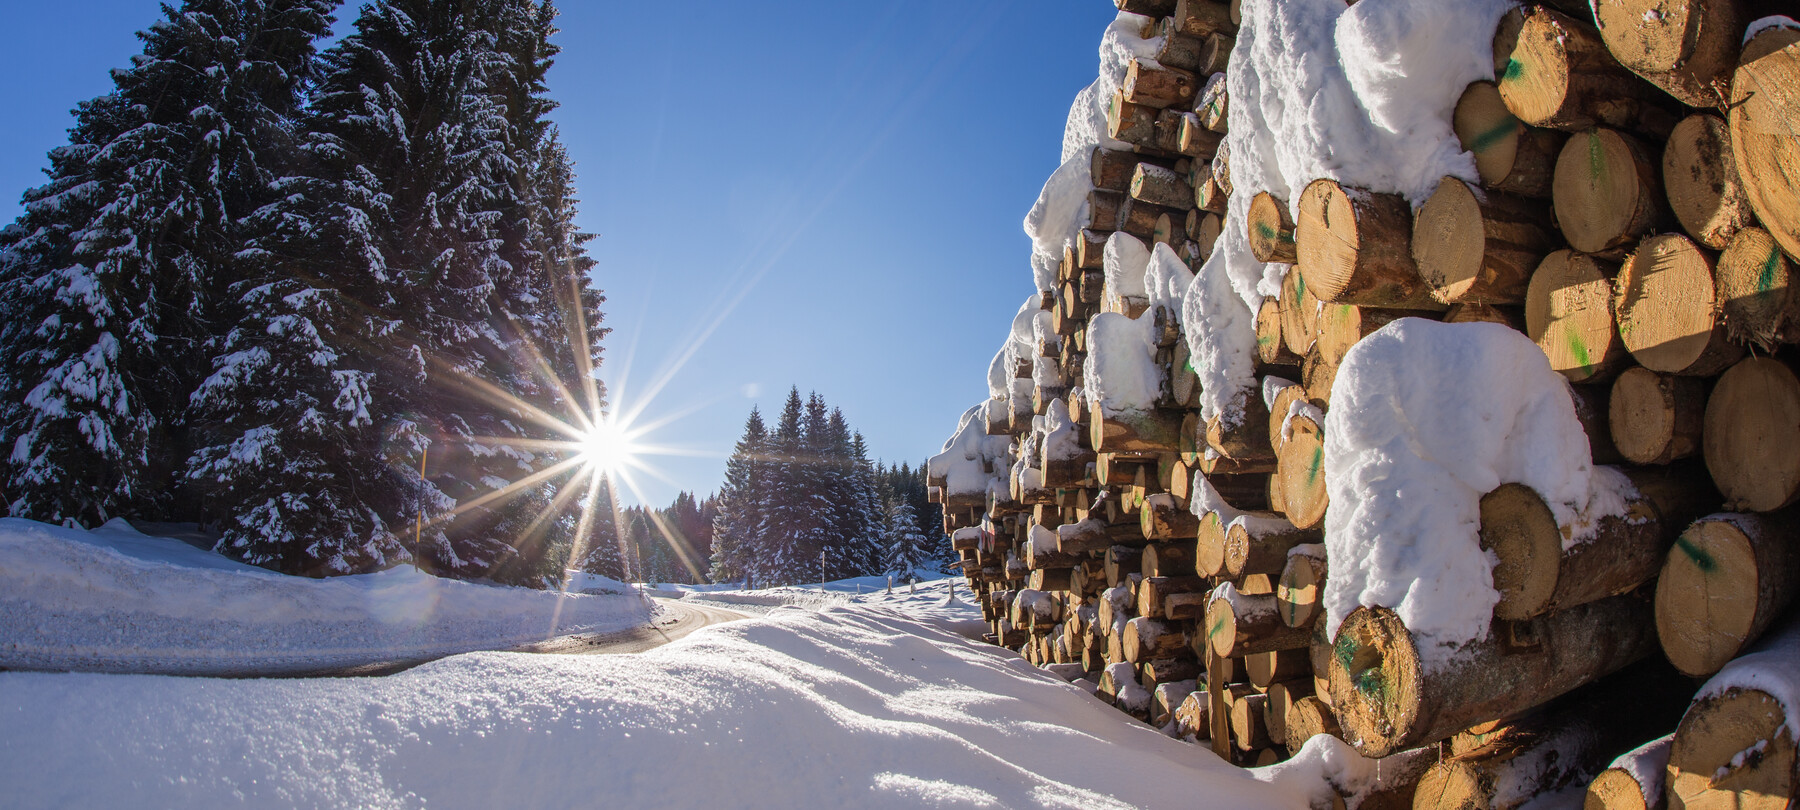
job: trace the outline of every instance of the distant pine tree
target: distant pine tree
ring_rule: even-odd
[[[329,33],[333,0],[186,0],[140,36],[146,47],[129,68],[113,72],[115,91],[79,106],[69,145],[51,153],[50,183],[25,194],[26,213],[0,236],[0,287],[6,315],[0,346],[13,367],[0,384],[0,438],[11,445],[6,486],[14,516],[93,524],[118,515],[192,517],[192,505],[173,498],[174,471],[186,455],[188,398],[202,372],[214,321],[235,299],[217,295],[238,277],[243,222],[270,199],[286,151],[287,129],[314,74],[314,42]]]
[[[821,516],[816,494],[811,489],[815,482],[808,469],[808,455],[803,424],[803,405],[796,387],[791,389],[775,428],[766,446],[769,474],[762,479],[759,496],[763,518],[761,531],[751,554],[747,555],[749,573],[757,582],[767,585],[785,585],[817,579],[818,549],[809,543],[818,537],[816,526]]]
[[[771,471],[768,446],[769,438],[759,411],[753,407],[741,437],[726,464],[725,479],[716,499],[716,512],[712,520],[711,535],[712,541],[710,578],[716,582],[740,580],[753,573],[752,563],[764,533],[765,515],[763,498],[766,490],[765,480]]]

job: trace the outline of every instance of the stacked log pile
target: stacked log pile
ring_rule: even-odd
[[[1800,574],[1800,290],[1788,280],[1800,253],[1800,28],[1752,23],[1766,8],[1750,0],[1603,0],[1522,5],[1503,17],[1493,38],[1497,81],[1470,84],[1449,116],[1481,183],[1446,177],[1424,203],[1318,178],[1291,200],[1249,194],[1247,241],[1259,261],[1294,265],[1255,315],[1258,391],[1229,413],[1201,420],[1181,313],[1138,292],[1107,289],[1108,251],[1170,251],[1194,270],[1210,255],[1233,190],[1224,140],[1236,13],[1224,0],[1117,0],[1119,9],[1143,15],[1157,58],[1136,60],[1107,107],[1107,134],[1131,149],[1093,148],[1088,216],[1043,296],[1032,356],[1013,361],[1010,394],[981,406],[981,438],[953,447],[995,476],[985,491],[953,486],[934,461],[931,482],[995,642],[1030,662],[1093,681],[1096,697],[1244,767],[1282,761],[1322,734],[1392,763],[1379,789],[1345,797],[1344,807],[1516,807],[1535,795],[1589,785],[1589,807],[1784,806],[1799,794],[1800,674],[1771,670],[1696,694],[1695,685],[1752,652],[1766,661],[1800,661],[1800,630],[1793,631]],[[1526,333],[1567,381],[1596,463],[1619,469],[1636,490],[1623,512],[1600,520],[1589,541],[1564,548],[1572,531],[1530,486],[1504,483],[1480,500],[1480,540],[1495,562],[1493,629],[1445,666],[1427,666],[1400,615],[1383,607],[1358,608],[1328,637],[1321,598],[1335,562],[1327,552],[1326,419],[1339,366],[1356,343],[1399,318],[1494,322]],[[1089,355],[1122,329],[1095,326],[1103,316],[1128,319],[1148,335],[1163,384],[1154,405],[1114,414],[1087,396]]]

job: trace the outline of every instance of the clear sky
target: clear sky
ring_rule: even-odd
[[[696,0],[682,3],[563,0],[558,42],[564,50],[550,78],[560,128],[577,164],[582,227],[601,236],[591,245],[611,327],[602,374],[622,412],[641,409],[640,426],[660,423],[643,441],[684,451],[647,459],[665,480],[638,474],[644,502],[662,506],[680,489],[710,493],[753,403],[772,419],[791,385],[821,394],[866,436],[874,457],[915,462],[937,452],[963,410],[986,397],[985,370],[1032,285],[1021,220],[1057,163],[1068,104],[1096,75],[1098,37],[1116,12],[1106,0],[923,0],[881,4]],[[19,192],[41,181],[46,151],[63,142],[73,104],[109,90],[107,71],[140,50],[133,34],[157,18],[149,0],[64,0],[11,4],[0,33],[0,205],[0,219],[17,216]],[[357,3],[338,13],[344,31]]]

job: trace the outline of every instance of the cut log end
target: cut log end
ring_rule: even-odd
[[[1597,381],[1618,371],[1624,364],[1628,355],[1614,326],[1611,308],[1612,292],[1611,279],[1612,267],[1591,256],[1562,250],[1549,254],[1535,271],[1527,291],[1525,311],[1526,332],[1546,353],[1553,368],[1573,382]]]
[[[1664,234],[1644,239],[1622,266],[1615,284],[1614,312],[1622,342],[1642,367],[1665,373],[1704,376],[1720,373],[1742,355],[1742,348],[1728,340],[1716,317],[1712,257],[1686,237],[1678,234]]]
[[[1800,789],[1796,782],[1796,747],[1792,731],[1786,725],[1789,707],[1785,707],[1773,696],[1760,690],[1732,688],[1721,695],[1697,702],[1682,719],[1671,747],[1666,785],[1671,807],[1705,810],[1724,807],[1733,810],[1781,810],[1788,807]]]

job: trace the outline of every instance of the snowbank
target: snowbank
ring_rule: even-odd
[[[1269,785],[1197,748],[1122,716],[1075,686],[1014,656],[876,609],[838,607],[818,613],[780,609],[766,618],[714,626],[640,655],[577,656],[477,653],[448,658],[381,679],[227,680],[32,673],[0,673],[0,778],[20,806],[160,806],[194,808],[258,806],[461,807],[610,805],[668,807],[992,807],[1115,808],[1187,806],[1305,808],[1312,781],[1290,764],[1291,777]]]
[[[1088,329],[1088,350],[1084,367],[1085,392],[1089,402],[1099,411],[1109,416],[1150,410],[1158,397],[1162,382],[1163,372],[1157,363],[1151,318],[1145,317],[1133,320],[1120,313],[1101,313],[1093,316]]]
[[[520,645],[562,634],[617,630],[646,622],[657,608],[637,595],[586,596],[443,580],[406,568],[320,580],[288,576],[239,563],[173,539],[147,536],[118,520],[92,531],[63,528],[20,519],[0,519],[0,668],[203,674],[272,674],[308,671]]]
[[[1485,637],[1498,596],[1491,585],[1492,556],[1478,547],[1479,497],[1506,482],[1524,483],[1542,495],[1562,526],[1572,527],[1569,545],[1589,537],[1600,515],[1622,514],[1630,484],[1620,473],[1592,465],[1588,440],[1576,416],[1568,385],[1534,343],[1509,327],[1488,323],[1448,324],[1403,317],[1357,343],[1345,356],[1332,390],[1332,406],[1325,418],[1324,466],[1330,503],[1324,527],[1331,572],[1324,594],[1329,634],[1359,604],[1392,607],[1415,635],[1428,666],[1448,659],[1452,646]]]

